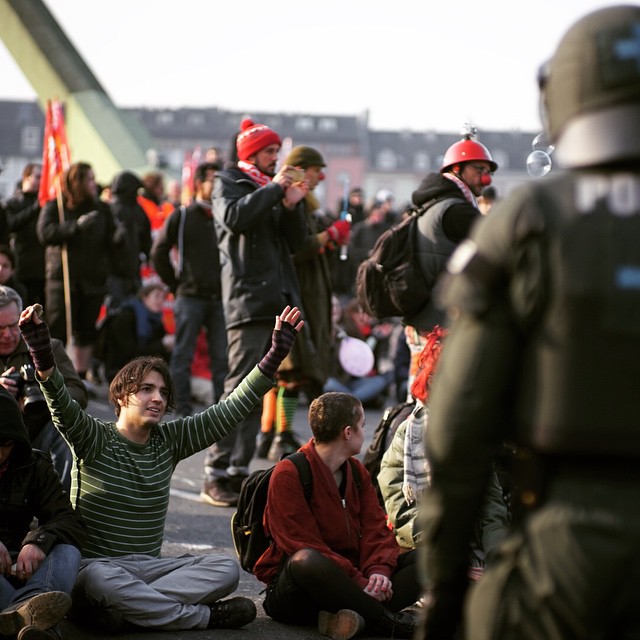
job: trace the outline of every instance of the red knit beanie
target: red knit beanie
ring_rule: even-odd
[[[282,145],[281,139],[275,131],[266,125],[260,124],[255,124],[250,119],[246,119],[241,122],[240,131],[236,140],[237,151],[239,160],[246,161],[253,155],[268,146],[274,144]]]

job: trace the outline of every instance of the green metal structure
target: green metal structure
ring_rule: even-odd
[[[142,123],[127,117],[114,104],[59,25],[42,0],[0,0],[0,37],[34,89],[44,112],[48,99],[59,99],[64,105],[67,135],[73,161],[86,161],[92,165],[99,181],[108,183],[117,172],[126,169],[142,174],[151,169],[147,161],[147,152],[154,147],[153,139]]]

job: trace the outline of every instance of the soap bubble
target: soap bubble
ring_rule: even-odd
[[[534,139],[532,143],[532,147],[534,151],[542,151],[549,155],[552,153],[555,147],[551,145],[545,132],[540,132]]]
[[[539,178],[548,174],[551,169],[552,163],[551,157],[547,152],[540,150],[533,150],[527,158],[526,164],[529,175],[535,178]]]

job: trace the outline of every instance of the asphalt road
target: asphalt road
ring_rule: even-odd
[[[162,554],[166,556],[179,556],[187,553],[197,555],[215,552],[235,556],[230,531],[230,520],[233,508],[214,507],[202,502],[199,497],[203,474],[204,453],[200,452],[181,462],[174,473]],[[276,638],[283,640],[323,638],[314,627],[294,627],[280,624],[270,619],[263,610],[261,591],[265,586],[250,574],[241,571],[240,585],[236,594],[251,598],[256,604],[258,615],[254,622],[241,630],[198,630],[167,632],[148,632],[118,635],[119,640],[132,640],[141,636],[149,640],[202,640],[213,637],[223,640],[245,638],[265,639]],[[90,402],[88,412],[97,417],[109,419],[113,418],[113,410],[106,401],[106,388],[98,387],[98,398]],[[96,637],[95,632],[77,626],[66,620],[61,625],[65,640],[88,640]],[[303,441],[311,436],[306,419],[307,406],[300,406],[296,414],[294,428],[299,440]],[[383,410],[366,410],[366,437],[363,453],[368,446]],[[264,460],[254,460],[251,468],[259,468],[271,464]],[[111,636],[101,635],[105,639]]]

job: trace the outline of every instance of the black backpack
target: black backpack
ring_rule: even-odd
[[[275,465],[265,469],[255,470],[242,483],[236,510],[231,519],[231,531],[234,547],[241,566],[247,573],[253,573],[255,564],[270,545],[270,539],[266,534],[263,527],[263,518],[267,500],[269,484]],[[306,499],[308,503],[311,497],[312,481],[310,466],[305,454],[301,450],[281,458],[291,460],[298,470]],[[353,460],[349,459],[357,488],[361,486],[359,471]]]
[[[363,457],[363,464],[370,474],[372,483],[376,491],[380,505],[384,508],[384,499],[381,493],[378,482],[378,474],[380,470],[382,457],[391,443],[392,440],[398,427],[411,413],[415,406],[415,401],[408,401],[386,408],[374,432],[374,435],[371,443]]]

